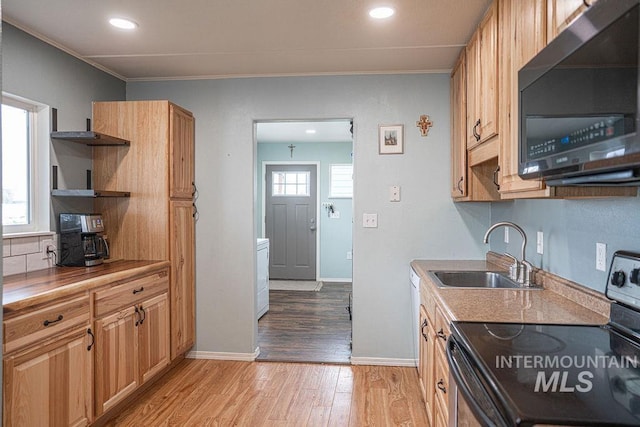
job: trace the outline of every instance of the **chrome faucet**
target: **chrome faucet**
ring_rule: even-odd
[[[518,231],[522,238],[521,257],[520,261],[515,257],[510,254],[506,253],[504,255],[514,260],[514,263],[510,266],[509,273],[510,278],[527,287],[531,285],[531,281],[532,265],[525,259],[525,252],[527,240],[526,234],[522,228],[516,224],[508,221],[504,221],[493,224],[487,231],[484,236],[484,243],[487,244],[491,232],[497,228],[502,227],[510,227]]]

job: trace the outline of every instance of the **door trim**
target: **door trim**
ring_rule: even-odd
[[[264,238],[266,230],[266,168],[270,165],[315,165],[317,177],[316,178],[316,223],[317,228],[316,233],[316,275],[315,280],[319,280],[320,276],[320,236],[321,222],[319,221],[320,217],[320,178],[321,174],[319,161],[295,161],[262,161],[261,171],[262,191],[261,199],[262,209],[262,216],[261,220],[262,224],[262,232],[260,237]]]

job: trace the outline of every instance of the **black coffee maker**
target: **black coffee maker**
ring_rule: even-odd
[[[64,213],[59,215],[60,245],[60,259],[58,265],[63,266],[93,266],[102,264],[104,259],[109,257],[109,252],[107,243],[102,234],[104,231],[104,225],[100,214],[76,214]]]

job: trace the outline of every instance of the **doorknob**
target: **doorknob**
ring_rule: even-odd
[[[313,218],[311,219],[310,220],[310,225],[309,229],[312,231],[315,231],[317,227],[316,228],[315,219]]]

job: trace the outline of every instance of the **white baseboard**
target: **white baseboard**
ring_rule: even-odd
[[[361,357],[355,357],[351,356],[351,365],[364,365],[387,366],[412,367],[416,367],[416,363],[415,359],[399,359],[383,358]]]
[[[332,282],[347,283],[352,283],[352,278],[319,278],[318,281],[330,283]]]
[[[220,352],[196,351],[188,352],[185,356],[185,358],[196,359],[227,360],[240,361],[253,361],[257,358],[260,353],[259,347],[252,353],[242,353]]]

